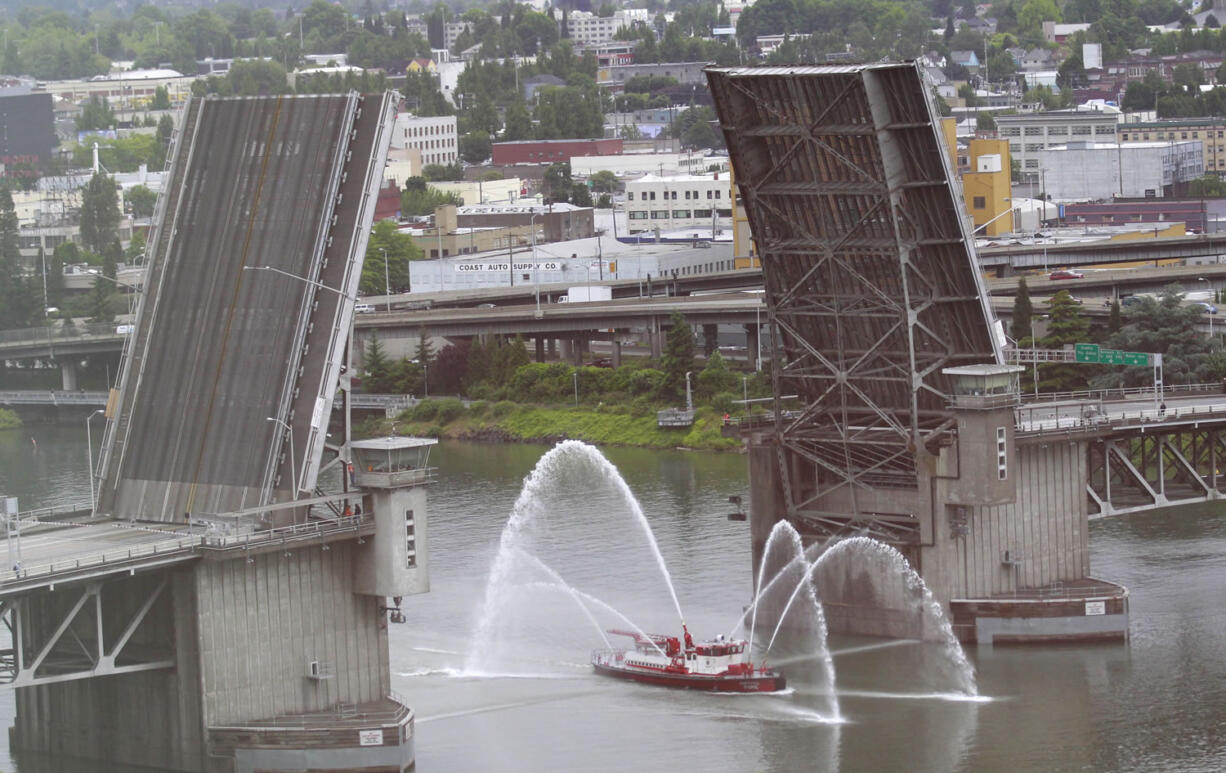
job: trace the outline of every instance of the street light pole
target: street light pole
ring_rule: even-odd
[[[537,255],[536,242],[535,220],[539,215],[539,213],[534,212],[530,218],[530,231],[532,251],[532,258],[534,270],[535,295],[536,303],[536,317],[540,318],[542,315],[540,304],[539,270],[540,271]]]
[[[292,426],[277,417],[267,417],[265,421],[274,422],[287,431],[289,443],[289,451],[292,481],[291,486],[291,492],[296,496],[298,483],[296,472]]]
[[[578,407],[579,402],[578,387],[578,374],[577,369],[572,372],[573,381],[574,385],[574,398],[576,407]]]
[[[349,301],[356,301],[354,297],[342,291],[319,282],[270,266],[243,266],[243,271],[253,270],[268,271],[295,279],[321,289],[327,290],[336,294]]]
[[[1205,307],[1209,317],[1209,336],[1212,341],[1213,335],[1213,312],[1217,309],[1216,305],[1213,301],[1214,297],[1213,289],[1211,283],[1204,277],[1199,277],[1197,281],[1205,282],[1209,288],[1210,296],[1209,305]]]
[[[104,409],[98,409],[89,415],[86,420],[88,462],[89,466],[89,483],[91,499],[91,516],[96,509],[96,499],[94,469],[92,450],[92,443],[91,422],[94,416],[105,413]]]
[[[384,266],[385,282],[385,300],[386,310],[391,311],[390,307],[391,299],[389,275],[387,256],[387,252],[385,248],[379,248],[382,254]]]

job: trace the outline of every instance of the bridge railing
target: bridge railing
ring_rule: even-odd
[[[1061,432],[1077,429],[1090,429],[1097,430],[1141,424],[1169,422],[1173,420],[1184,420],[1203,416],[1226,415],[1226,395],[1220,404],[1171,407],[1164,409],[1160,407],[1114,413],[1108,412],[1098,412],[1023,421],[1019,411],[1016,428],[1021,433],[1041,435],[1046,432]]]
[[[1118,401],[1154,397],[1154,386],[1042,393],[1024,393],[1021,398],[1027,403],[1039,402],[1078,401],[1086,402],[1097,401]],[[1219,382],[1178,385],[1164,385],[1163,395],[1212,394],[1226,394],[1226,385]]]
[[[50,341],[82,340],[96,338],[117,338],[123,335],[117,332],[118,325],[114,323],[89,323],[67,327],[57,327],[49,326],[34,328],[24,328],[0,331],[0,346],[5,345],[37,344]]]

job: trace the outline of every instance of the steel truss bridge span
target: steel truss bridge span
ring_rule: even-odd
[[[946,403],[953,384],[941,371],[951,366],[1001,361],[991,333],[991,317],[961,211],[961,196],[948,179],[946,157],[934,127],[927,96],[912,64],[862,67],[749,68],[707,71],[715,102],[762,263],[770,323],[780,342],[775,393],[800,395],[803,412],[779,433],[783,475],[805,474],[805,480],[783,483],[791,514],[838,487],[857,489],[877,486],[917,488],[918,472],[951,438],[956,423]]]

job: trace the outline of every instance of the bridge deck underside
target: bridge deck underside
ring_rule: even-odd
[[[916,452],[934,452],[953,429],[946,401],[952,387],[942,367],[999,361],[980,281],[921,79],[911,65],[709,71],[715,102],[763,268],[770,320],[782,343],[775,393],[800,395],[806,409],[780,429],[783,447],[805,459],[816,472],[810,484],[793,481],[795,497],[802,488],[814,493],[843,485],[916,486]]]
[[[158,226],[163,252],[150,257],[156,263],[143,305],[137,350],[125,375],[120,428],[115,434],[100,511],[138,520],[182,520],[185,513],[226,512],[260,504],[270,485],[291,491],[285,452],[305,465],[313,411],[326,355],[348,331],[344,306],[346,270],[365,244],[365,225],[358,224],[357,195],[341,206],[337,192],[346,174],[359,186],[374,148],[369,127],[359,135],[355,129],[356,95],[207,100],[200,105],[194,137],[185,137],[174,164],[182,169],[173,207]],[[308,281],[269,271],[244,269],[268,266]],[[269,416],[294,427],[288,434]],[[314,281],[334,289],[319,293]],[[371,110],[366,122],[377,119],[378,110]]]

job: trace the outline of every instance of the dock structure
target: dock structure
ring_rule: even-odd
[[[412,475],[366,478],[354,471],[364,452],[349,445],[347,366],[354,303],[394,114],[394,94],[195,99],[186,108],[149,243],[148,270],[134,329],[126,338],[120,387],[107,397],[105,442],[95,477],[96,504],[86,518],[8,520],[11,566],[0,574],[0,615],[12,634],[9,648],[0,654],[0,683],[17,689],[13,748],[176,771],[335,770],[406,771],[414,766],[413,712],[390,688],[387,623],[401,618],[401,596],[428,589],[425,497],[430,441],[388,446]],[[320,490],[320,472],[338,466],[341,491]],[[328,428],[336,401],[344,426]]]
[[[1006,363],[963,211],[961,190],[953,175],[921,74],[913,63],[850,66],[709,69],[714,102],[761,262],[768,310],[775,394],[798,394],[802,408],[787,413],[777,404],[774,424],[750,441],[752,539],[757,562],[774,523],[788,519],[810,545],[866,534],[899,550],[954,618],[958,636],[978,641],[1125,638],[1127,630],[1127,591],[1090,578],[1086,495],[1089,440],[1020,445],[1016,439],[1017,366]],[[930,635],[914,629],[915,589],[875,574],[860,556],[843,554],[819,570],[821,594],[832,630],[895,636]],[[1045,603],[1052,588],[1061,588],[1060,603]]]

